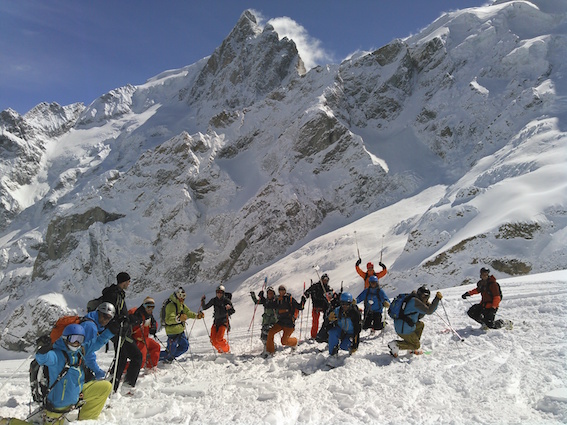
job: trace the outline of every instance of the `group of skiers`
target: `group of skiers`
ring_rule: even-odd
[[[155,368],[159,362],[170,363],[188,350],[187,319],[203,319],[205,310],[214,307],[214,321],[209,335],[212,344],[219,353],[227,353],[231,349],[224,335],[230,328],[229,318],[235,312],[231,297],[222,284],[218,286],[214,297],[207,302],[206,297],[202,297],[199,311],[195,313],[185,305],[186,292],[180,287],[164,302],[160,318],[167,336],[167,346],[157,339],[158,324],[153,314],[156,305],[153,297],[146,297],[140,306],[127,310],[125,291],[132,282],[127,272],[120,272],[116,277],[117,283],[104,289],[95,309],[75,323],[67,324],[60,335],[52,344],[39,348],[34,358],[37,363],[48,368],[49,384],[40,419],[45,423],[63,423],[70,410],[79,409],[78,419],[97,419],[112,390],[117,391],[124,373],[123,386],[127,394],[136,384],[141,368]],[[319,342],[327,342],[329,355],[336,355],[340,349],[353,353],[358,349],[361,329],[370,329],[371,334],[384,328],[383,310],[389,308],[392,303],[379,284],[379,279],[387,274],[387,267],[380,262],[381,271],[376,272],[372,263],[368,262],[366,271],[360,270],[360,258],[355,265],[356,272],[364,279],[364,288],[355,299],[350,292],[335,292],[329,285],[330,277],[325,273],[305,291],[298,301],[292,296],[284,285],[279,285],[277,293],[271,285],[257,294],[250,292],[253,302],[264,307],[260,337],[264,344],[264,357],[275,353],[274,336],[282,331],[281,344],[295,350],[298,340],[292,336],[299,311],[304,310],[307,299],[313,300],[311,338]],[[397,315],[390,314],[394,319],[394,329],[401,339],[388,342],[391,356],[397,357],[400,350],[408,350],[414,354],[421,354],[420,343],[424,325],[421,320],[425,315],[434,313],[443,296],[439,291],[429,303],[431,293],[424,285],[403,298]],[[486,328],[499,328],[503,323],[494,319],[501,299],[500,287],[488,269],[482,268],[477,287],[461,295],[464,299],[472,295],[481,294],[481,302],[472,306],[468,311],[469,316]],[[115,357],[108,374],[97,365],[95,353],[110,341],[114,343]],[[30,423],[13,419],[11,423]],[[93,373],[84,374],[85,367]],[[357,306],[363,302],[363,311]],[[323,320],[320,329],[319,324],[322,314]]]
[[[370,329],[371,335],[384,328],[383,311],[389,309],[391,301],[379,284],[379,279],[387,274],[387,267],[380,261],[381,271],[375,271],[373,263],[368,262],[366,272],[360,268],[361,258],[355,264],[356,273],[364,280],[364,288],[355,299],[350,292],[336,293],[329,285],[330,278],[326,273],[321,276],[318,282],[312,283],[298,302],[287,292],[284,285],[279,286],[277,295],[273,287],[266,287],[266,297],[262,289],[256,298],[255,292],[250,292],[253,303],[265,306],[262,321],[261,339],[264,344],[263,356],[268,356],[274,353],[274,335],[283,331],[281,341],[283,346],[297,347],[297,339],[292,337],[298,312],[304,309],[307,297],[312,299],[312,324],[310,332],[311,338],[318,342],[327,342],[329,355],[336,355],[340,349],[354,353],[358,348],[361,330]],[[407,350],[413,354],[422,354],[421,345],[421,337],[424,329],[423,316],[434,314],[443,296],[438,291],[430,303],[431,291],[423,285],[409,294],[400,295],[396,313],[388,311],[394,322],[394,329],[401,339],[388,342],[389,353],[394,357],[398,357],[400,350]],[[482,294],[481,302],[472,306],[468,311],[469,316],[482,325],[484,329],[501,327],[504,322],[493,320],[501,299],[500,287],[488,269],[482,267],[476,288],[463,294],[463,299],[475,294]],[[318,324],[323,313],[323,321],[320,329]],[[363,311],[358,307],[358,303],[363,303]]]

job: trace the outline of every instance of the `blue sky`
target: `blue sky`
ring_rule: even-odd
[[[74,0],[0,0],[0,110],[11,108],[22,114],[43,101],[66,105],[76,102],[88,104],[106,92],[129,83],[137,85],[165,70],[181,68],[209,55],[219,46],[235,25],[244,10],[252,9],[262,14],[263,22],[280,17],[291,18],[277,21],[274,27],[302,35],[307,64],[338,63],[356,50],[369,50],[381,47],[395,38],[403,38],[419,31],[447,11],[485,5],[485,0],[220,0],[197,1],[193,0],[117,0],[80,1]]]

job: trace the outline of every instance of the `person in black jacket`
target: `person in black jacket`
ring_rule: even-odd
[[[211,328],[211,335],[210,337],[212,345],[216,348],[219,353],[226,353],[230,351],[230,347],[226,339],[224,338],[225,332],[230,330],[229,318],[235,311],[231,299],[231,294],[225,292],[225,288],[223,285],[219,285],[216,290],[216,296],[207,303],[205,295],[201,298],[201,309],[206,310],[212,306],[214,306],[214,311],[213,316],[214,322]]]
[[[116,371],[116,379],[114,383],[114,391],[117,391],[126,364],[130,359],[130,363],[124,381],[126,386],[135,387],[142,364],[142,355],[132,337],[132,325],[139,325],[142,321],[142,317],[138,314],[129,315],[125,300],[125,290],[129,287],[131,279],[128,273],[124,272],[117,273],[117,283],[108,287],[103,290],[103,302],[109,302],[115,307],[116,313],[114,319],[109,325],[115,335],[112,340],[114,344],[115,353],[119,351],[119,358],[114,362],[114,366],[119,368]],[[121,345],[119,350],[119,342]]]
[[[274,338],[276,334],[283,330],[283,335],[281,339],[282,345],[289,346],[294,350],[297,345],[297,338],[291,336],[295,328],[295,322],[298,310],[303,310],[306,298],[303,295],[299,304],[290,294],[288,294],[284,285],[280,285],[278,289],[279,296],[275,299],[265,304],[265,308],[275,308],[278,319],[275,325],[273,325],[268,334],[266,345],[266,353],[273,354],[275,350]]]
[[[305,297],[307,298],[311,297],[313,306],[312,313],[312,317],[311,338],[316,338],[319,328],[319,319],[321,313],[325,314],[329,307],[329,303],[333,296],[333,291],[329,284],[329,277],[326,273],[321,276],[321,280],[315,283],[312,282],[309,288],[305,292]]]

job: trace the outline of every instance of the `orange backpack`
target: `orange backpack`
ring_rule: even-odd
[[[92,320],[87,318],[76,315],[72,316],[63,316],[58,319],[51,331],[50,335],[51,343],[55,343],[56,340],[60,338],[66,326],[70,324],[79,324],[87,320]]]

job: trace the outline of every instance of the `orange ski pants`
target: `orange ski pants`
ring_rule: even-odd
[[[212,345],[216,348],[219,353],[225,353],[229,351],[230,347],[227,341],[224,337],[226,330],[226,326],[222,325],[217,328],[217,326],[213,324],[211,328],[211,341]]]
[[[270,353],[274,353],[275,349],[274,338],[276,334],[283,330],[283,335],[281,339],[281,343],[285,346],[289,346],[293,347],[297,345],[297,338],[293,337],[290,337],[294,330],[294,328],[288,327],[283,327],[279,324],[275,323],[277,324],[273,325],[268,334],[266,345],[266,350]]]

